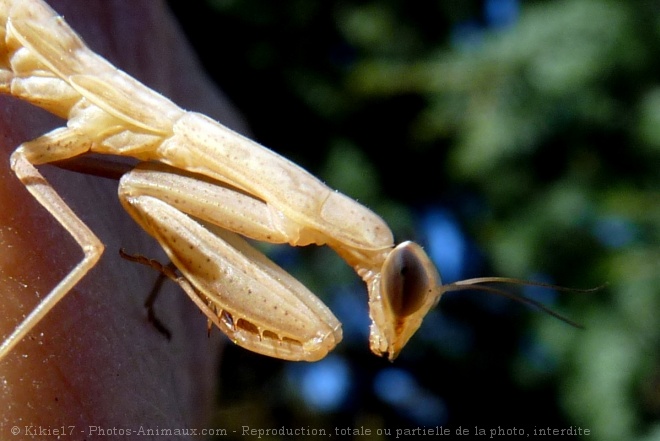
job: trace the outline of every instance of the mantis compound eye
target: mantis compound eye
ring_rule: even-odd
[[[404,242],[395,248],[389,255],[384,266],[387,270],[383,275],[381,281],[383,294],[385,294],[384,301],[389,303],[389,308],[394,316],[402,318],[413,314],[423,306],[428,296],[433,294],[437,282],[433,276],[434,268],[431,272],[425,264],[426,256],[419,246],[411,242]]]
[[[380,284],[380,295],[370,300],[370,312],[373,321],[370,338],[372,352],[382,356],[386,351],[390,360],[394,359],[419,327],[425,315],[438,302],[440,291],[440,278],[436,269],[430,259],[420,246],[412,242],[403,242],[393,249],[385,260],[382,270]]]

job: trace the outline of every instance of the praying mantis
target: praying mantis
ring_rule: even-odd
[[[438,300],[439,275],[421,247],[408,241],[394,248],[392,234],[380,217],[346,196],[332,190],[297,165],[200,114],[185,111],[116,68],[92,51],[45,2],[26,0],[0,2],[3,60],[0,90],[41,107],[68,120],[67,126],[20,145],[11,156],[11,168],[33,195],[75,239],[85,254],[81,262],[55,287],[0,346],[1,360],[98,261],[104,246],[38,173],[34,166],[82,155],[89,152],[133,157],[144,162],[121,178],[118,198],[137,223],[158,240],[183,275],[177,282],[209,319],[239,345],[259,353],[289,360],[319,360],[342,339],[340,324],[332,313],[306,288],[237,236],[298,246],[313,244],[330,246],[355,269],[368,286],[371,319],[370,345],[373,352],[393,359],[416,330],[425,314]],[[404,268],[414,279],[402,276]]]
[[[67,120],[67,125],[19,146],[11,156],[11,166],[20,181],[75,239],[85,256],[0,345],[0,359],[6,356],[97,263],[105,247],[45,180],[34,166],[93,153],[132,157],[143,162],[120,178],[119,199],[126,210],[147,233],[156,238],[182,275],[175,280],[208,319],[238,345],[258,353],[288,360],[319,361],[342,340],[341,325],[329,309],[300,283],[239,237],[294,246],[329,245],[354,269],[367,285],[371,321],[370,349],[393,360],[417,330],[427,312],[436,305],[443,292],[490,280],[464,281],[460,284],[441,285],[438,271],[420,246],[408,241],[395,246],[392,233],[383,220],[367,208],[331,189],[297,165],[202,115],[185,111],[94,54],[53,9],[40,0],[0,0],[0,91],[43,108]]]

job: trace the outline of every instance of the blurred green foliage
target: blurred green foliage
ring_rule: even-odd
[[[498,317],[484,309],[470,312],[482,298],[448,300],[445,320],[457,317],[473,326],[478,343],[466,354],[450,355],[430,346],[410,347],[410,359],[402,355],[401,366],[414,372],[420,383],[447,402],[449,427],[486,423],[496,427],[505,411],[487,407],[499,405],[518,413],[502,424],[577,426],[590,429],[594,440],[660,440],[660,274],[660,3],[598,0],[522,1],[511,24],[489,23],[480,1],[408,2],[403,0],[335,1],[198,0],[172,3],[213,76],[246,116],[258,140],[313,171],[335,187],[375,209],[390,223],[398,238],[415,238],[415,218],[430,206],[450,207],[485,256],[485,271],[498,275],[528,278],[541,272],[562,285],[586,287],[609,284],[595,295],[562,295],[561,310],[587,327],[579,332],[549,317],[526,312]],[[346,414],[323,415],[289,405],[285,389],[244,365],[255,362],[276,372],[282,365],[229,350],[242,367],[223,370],[227,383],[254,384],[256,392],[238,393],[226,384],[222,403],[234,402],[223,415],[250,415],[271,425],[373,424],[406,424],[383,405],[359,399]],[[322,264],[305,263],[311,273],[300,276],[318,292],[324,292],[323,283],[312,282],[333,267],[321,253]],[[362,390],[368,389],[368,375],[386,365],[360,358]],[[531,340],[546,352],[540,363],[520,348],[522,342]],[[351,357],[369,357],[365,340]],[[271,401],[259,397],[260,393],[279,395]],[[484,349],[482,335],[492,344]]]

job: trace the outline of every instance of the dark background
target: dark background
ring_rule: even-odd
[[[193,0],[169,2],[209,72],[250,123],[251,136],[378,212],[390,224],[398,241],[412,239],[423,244],[437,263],[445,282],[486,275],[510,276],[582,288],[608,283],[606,289],[587,295],[523,289],[523,293],[547,304],[587,327],[583,331],[513,302],[481,293],[448,293],[393,365],[368,351],[365,289],[352,271],[327,249],[272,248],[272,256],[327,302],[344,325],[345,339],[331,356],[316,364],[277,362],[230,345],[223,358],[216,425],[238,430],[244,425],[261,428],[341,428],[390,429],[407,429],[442,426],[451,430],[526,430],[579,428],[591,430],[591,440],[660,440],[660,331],[657,316],[660,306],[660,186],[660,87],[659,78],[660,6],[657,2],[565,1],[341,1]]]

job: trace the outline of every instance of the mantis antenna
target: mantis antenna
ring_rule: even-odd
[[[557,285],[514,278],[500,277],[482,277],[457,281],[452,283],[440,286],[439,288],[442,292],[461,291],[469,290],[482,291],[502,296],[529,306],[534,307],[549,315],[558,319],[573,327],[584,330],[584,326],[562,315],[540,302],[523,295],[490,286],[487,284],[505,284],[523,286],[531,286],[567,292],[582,293],[591,293],[602,289],[607,285],[601,285],[597,287],[584,289],[564,287]]]

